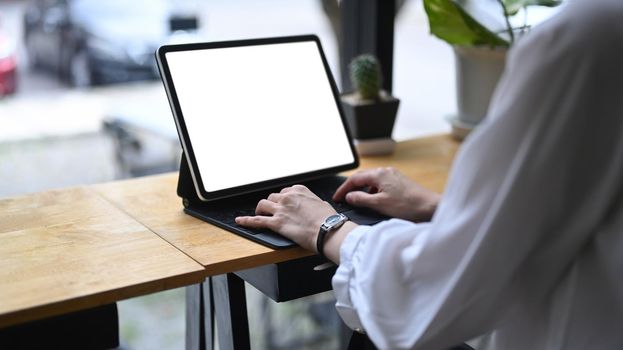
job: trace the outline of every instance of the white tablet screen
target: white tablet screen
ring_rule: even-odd
[[[314,41],[170,52],[166,53],[167,62],[190,139],[205,191],[211,192],[348,164],[354,162],[351,150],[319,51]]]

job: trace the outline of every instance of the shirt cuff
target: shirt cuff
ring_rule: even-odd
[[[365,234],[369,231],[370,226],[360,225],[349,233],[344,240],[340,248],[340,264],[335,274],[332,279],[332,284],[336,299],[336,308],[338,313],[348,327],[358,332],[363,333],[363,326],[352,304],[350,293],[350,280],[354,277],[355,271],[353,267],[353,261],[354,255]]]

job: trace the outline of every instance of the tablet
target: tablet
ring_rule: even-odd
[[[288,185],[338,173],[358,167],[358,159],[340,105],[339,95],[318,38],[312,35],[302,36],[161,46],[156,54],[159,69],[198,197],[205,201],[223,198],[268,188]]]

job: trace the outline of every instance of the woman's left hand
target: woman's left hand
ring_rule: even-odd
[[[273,193],[259,202],[256,208],[256,216],[244,216],[236,218],[236,224],[252,228],[267,228],[281,234],[297,243],[302,247],[312,251],[316,251],[316,241],[320,226],[327,217],[336,213],[332,206],[318,197],[302,184],[282,189],[280,193]]]

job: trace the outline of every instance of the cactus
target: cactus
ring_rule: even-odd
[[[351,81],[363,100],[376,100],[379,98],[379,94],[381,87],[381,72],[378,60],[373,55],[365,54],[353,59],[350,64],[350,73]]]

